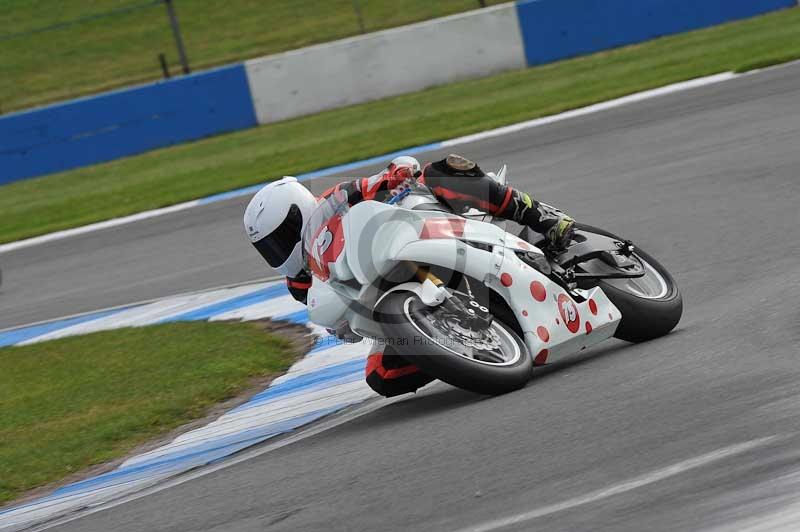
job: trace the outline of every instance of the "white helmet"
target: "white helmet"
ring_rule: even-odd
[[[269,265],[283,275],[290,277],[296,277],[303,268],[302,245],[301,241],[303,227],[316,206],[316,197],[294,177],[285,177],[263,187],[251,200],[244,213],[244,224],[246,232],[252,243]]]

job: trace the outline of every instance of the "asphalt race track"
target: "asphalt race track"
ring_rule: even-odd
[[[800,141],[800,65],[794,65],[465,146],[458,150],[490,169],[507,161],[513,183],[582,220],[633,239],[670,269],[684,292],[685,314],[677,330],[667,337],[639,346],[613,341],[541,370],[525,390],[488,400],[441,384],[316,435],[199,478],[56,527],[60,531],[463,530],[483,530],[796,530],[800,521]],[[5,280],[0,297],[1,327],[185,291],[268,276],[241,233],[240,216],[247,199],[237,199],[125,226],[0,255]]]

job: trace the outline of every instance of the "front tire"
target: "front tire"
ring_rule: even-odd
[[[499,395],[525,387],[532,374],[532,360],[522,339],[508,326],[498,320],[492,322],[490,335],[497,338],[500,347],[482,351],[474,346],[463,345],[456,337],[436,333],[436,320],[431,316],[435,310],[423,304],[414,293],[406,292],[390,293],[376,309],[376,319],[380,322],[385,338],[394,340],[394,349],[405,359],[417,366],[425,373],[456,387],[486,395]],[[465,353],[477,353],[474,358]]]
[[[659,283],[663,283],[663,288],[649,292],[645,291],[639,292],[626,286],[627,282],[620,280],[600,280],[595,284],[600,286],[611,301],[621,311],[622,319],[614,335],[618,339],[636,343],[650,340],[668,334],[678,323],[682,315],[683,306],[681,293],[671,275],[657,260],[636,246],[634,253],[643,263],[650,276]],[[576,224],[579,230],[597,234],[622,241],[623,239],[605,230],[584,224]]]

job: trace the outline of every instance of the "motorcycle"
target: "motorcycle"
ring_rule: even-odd
[[[682,313],[682,296],[673,278],[658,261],[628,240],[591,225],[578,225],[571,243],[565,249],[549,249],[542,236],[523,228],[519,232],[508,229],[512,222],[499,221],[476,209],[458,216],[439,203],[424,185],[412,185],[386,202],[365,201],[350,207],[342,190],[322,201],[308,220],[303,235],[304,257],[314,280],[308,294],[309,320],[330,329],[350,331],[354,334],[389,346],[424,372],[451,385],[481,394],[496,395],[522,388],[532,376],[533,366],[547,364],[613,337],[636,343],[665,335],[677,325]],[[507,171],[505,165],[499,172],[488,175],[505,184]]]

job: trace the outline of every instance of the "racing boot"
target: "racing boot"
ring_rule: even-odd
[[[575,221],[566,214],[560,213],[557,219],[550,229],[545,232],[545,236],[553,248],[558,250],[566,248],[573,238],[575,231]]]
[[[572,218],[561,211],[549,205],[536,201],[529,194],[512,189],[510,202],[506,209],[508,213],[507,217],[522,225],[528,226],[534,231],[544,235],[552,249],[563,249],[571,242],[575,229],[575,222]]]

